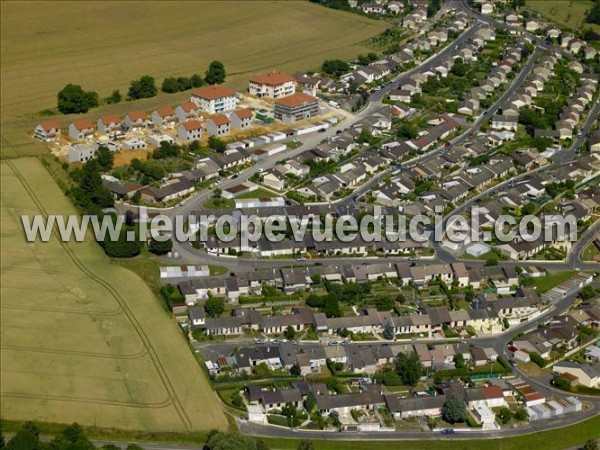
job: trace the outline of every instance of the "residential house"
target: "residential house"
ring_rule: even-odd
[[[69,126],[69,137],[74,140],[79,141],[91,140],[94,136],[94,126],[92,121],[88,119],[83,119],[72,122]]]
[[[228,135],[231,130],[231,123],[230,119],[226,116],[222,114],[218,114],[210,117],[207,122],[207,129],[210,136],[215,136],[219,137]]]
[[[200,110],[198,105],[193,102],[189,101],[179,105],[175,109],[175,114],[179,122],[184,122],[190,120],[196,119]]]
[[[137,111],[129,113],[125,116],[125,127],[129,130],[136,132],[138,132],[146,128],[147,128],[149,121],[149,117],[145,111]]]
[[[155,110],[152,114],[152,121],[155,126],[166,128],[170,128],[174,127],[177,122],[177,117],[173,108],[168,106]]]
[[[289,96],[295,93],[296,85],[296,81],[294,77],[275,71],[251,77],[249,81],[249,94],[261,98],[263,97],[275,99]]]
[[[295,94],[275,100],[275,109],[274,114],[275,118],[285,123],[292,123],[309,119],[319,114],[319,99],[303,93],[295,93]]]
[[[200,110],[210,114],[219,114],[225,112],[235,110],[237,103],[237,99],[233,90],[221,85],[209,85],[193,90],[191,96],[191,101],[197,104],[200,108]]]
[[[34,136],[38,139],[47,142],[52,142],[56,140],[60,139],[60,125],[59,121],[55,120],[41,121],[34,129]]]
[[[189,142],[201,139],[202,135],[202,125],[199,121],[195,120],[190,120],[180,124],[178,128],[178,138],[183,142]]]
[[[235,129],[244,130],[249,128],[252,126],[253,114],[252,110],[248,109],[238,109],[232,113],[229,117],[231,122],[231,126]]]

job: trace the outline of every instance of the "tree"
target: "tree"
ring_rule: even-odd
[[[592,285],[588,285],[583,288],[582,289],[580,293],[581,297],[585,300],[588,300],[596,296],[596,292]]]
[[[294,329],[291,325],[289,325],[284,332],[284,334],[285,338],[289,340],[293,340],[295,336],[296,333]]]
[[[193,88],[194,87],[201,87],[204,83],[203,79],[202,78],[199,74],[193,74],[190,78],[190,80]]]
[[[220,84],[224,82],[226,77],[226,72],[223,64],[219,61],[216,60],[211,62],[205,74],[205,79],[206,83],[211,84]]]
[[[394,305],[394,301],[391,297],[383,296],[384,297],[379,297],[375,299],[375,305],[377,310],[380,311],[390,311],[393,309]]]
[[[338,300],[335,296],[329,295],[326,298],[324,307],[323,311],[327,317],[341,317],[341,312]]]
[[[222,140],[217,137],[213,136],[210,136],[208,142],[209,147],[216,151],[221,153],[225,152],[226,148],[226,143]]]
[[[311,392],[309,392],[304,402],[304,406],[305,408],[308,412],[310,414],[316,406],[317,405],[315,395]]]
[[[60,435],[50,442],[48,448],[59,450],[65,449],[76,450],[88,450],[95,449],[95,447],[85,435],[82,427],[78,423],[74,423],[65,428]]]
[[[459,422],[464,422],[467,414],[466,407],[465,403],[461,397],[455,394],[451,394],[447,399],[443,406],[442,411],[442,416],[444,419],[446,421],[453,424]]]
[[[464,369],[465,367],[465,363],[464,356],[460,353],[455,354],[455,355],[453,359],[455,366],[456,369]]]
[[[496,414],[496,416],[503,425],[505,425],[509,423],[512,417],[512,415],[511,411],[508,407],[504,406],[500,407]]]
[[[128,99],[133,100],[145,98],[149,98],[153,97],[157,95],[157,89],[155,84],[155,80],[152,76],[146,75],[137,80],[133,80],[130,85],[128,92]]]
[[[546,366],[547,362],[538,352],[534,352],[530,353],[530,360],[540,367],[542,368]]]
[[[192,83],[190,78],[184,77],[178,77],[177,80],[178,91],[184,91],[192,88]]]
[[[403,139],[412,139],[417,137],[419,132],[418,128],[410,123],[404,122],[399,125],[396,134],[397,137]]]
[[[109,104],[113,104],[120,103],[122,100],[122,96],[119,90],[117,89],[112,92],[110,96],[106,98],[106,102]]]
[[[409,353],[399,353],[395,360],[395,368],[403,383],[411,388],[414,387],[421,377],[422,373],[422,366],[418,355],[414,352]]]
[[[588,13],[585,20],[587,23],[591,23],[600,25],[600,2],[596,1]]]
[[[108,256],[119,258],[130,258],[136,256],[141,252],[142,244],[137,238],[128,241],[128,231],[134,231],[132,230],[128,230],[128,227],[123,227],[117,240],[113,241],[108,234],[105,236],[104,240],[99,242]]]
[[[208,299],[205,303],[204,307],[206,314],[210,317],[217,317],[221,315],[224,311],[224,299],[217,297],[213,297]]]
[[[298,364],[294,364],[290,369],[290,374],[294,376],[300,376],[301,374],[301,369],[299,365]]]
[[[6,445],[6,450],[36,450],[40,448],[39,435],[39,431],[36,425],[31,422],[25,422],[21,427],[21,428],[10,440]]]
[[[592,439],[585,442],[583,449],[584,450],[598,450],[598,444],[596,440]]]
[[[514,414],[515,419],[522,422],[527,421],[529,417],[527,410],[523,407],[518,407]]]
[[[497,266],[498,264],[498,259],[494,257],[490,258],[488,258],[485,263],[486,266]]]
[[[521,212],[523,216],[528,215],[530,215],[534,213],[536,209],[536,205],[534,203],[530,202],[529,202],[522,207]]]
[[[308,440],[301,440],[298,445],[297,448],[297,450],[314,450],[315,448],[312,442]]]
[[[239,393],[240,392],[235,392],[231,397],[231,402],[234,406],[239,408],[243,407],[244,403],[243,399]]]
[[[394,339],[395,335],[395,332],[394,327],[391,323],[387,322],[384,328],[383,335],[384,338],[390,340]]]
[[[148,248],[149,251],[157,255],[163,255],[168,254],[172,250],[173,244],[172,239],[168,239],[163,241],[159,241],[152,238],[149,243]]]
[[[91,108],[98,106],[99,102],[97,93],[93,91],[84,91],[80,85],[68,84],[58,93],[57,100],[57,106],[59,111],[64,114],[71,114],[86,113]]]
[[[291,428],[293,426],[298,413],[298,412],[295,406],[290,402],[281,408],[281,412],[283,416],[287,418],[288,422],[288,424]]]
[[[144,450],[143,448],[136,444],[135,444],[132,443],[127,445],[126,450]]]
[[[104,171],[109,171],[113,166],[113,154],[108,148],[104,146],[100,146],[96,154],[96,158],[100,167]]]
[[[162,84],[161,86],[161,90],[166,93],[175,93],[179,91],[179,86],[176,78],[172,77],[169,77],[164,79]]]
[[[350,70],[349,64],[344,61],[337,59],[332,60],[325,60],[322,65],[321,70],[325,73],[329,75],[340,76]]]
[[[329,413],[329,419],[330,419],[333,426],[337,428],[338,428],[341,426],[341,422],[339,418],[339,414],[338,412],[334,410]]]

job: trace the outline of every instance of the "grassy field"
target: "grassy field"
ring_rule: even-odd
[[[557,286],[563,282],[568,280],[574,276],[575,272],[571,271],[566,271],[562,272],[549,272],[547,276],[536,278],[534,280],[534,285],[539,293],[544,293]]]
[[[228,423],[219,406],[216,397],[189,350],[175,323],[170,320],[146,284],[133,273],[111,262],[91,239],[78,243],[63,244],[54,239],[48,243],[26,243],[20,221],[20,214],[74,214],[74,210],[40,162],[32,157],[1,163],[2,190],[0,315],[1,359],[0,413],[3,419],[22,420],[31,419],[51,422],[68,423],[75,420],[87,426],[148,431],[176,431],[185,432],[227,427]]]
[[[116,89],[125,95],[130,81],[145,74],[155,76],[158,86],[166,76],[189,76],[193,73],[204,73],[210,61],[217,59],[223,62],[228,74],[226,85],[239,89],[246,89],[249,75],[273,69],[290,72],[318,68],[323,60],[329,58],[351,58],[366,50],[366,40],[386,28],[386,22],[373,20],[354,14],[330,9],[304,1],[178,1],[141,3],[133,1],[111,2],[98,1],[80,2],[1,2],[1,36],[2,96],[1,100],[2,156],[6,158],[46,152],[42,144],[33,144],[30,138],[32,127],[40,118],[40,111],[55,108],[57,92],[67,83],[81,84],[84,88],[97,91],[102,99]],[[87,116],[94,118],[110,112],[124,115],[129,111],[140,109],[150,110],[168,104],[176,104],[189,97],[189,93],[179,93],[136,102],[106,106],[90,111]],[[61,122],[67,124],[78,116],[60,116]]]
[[[314,441],[314,449],[319,450],[362,450],[366,448],[373,450],[394,450],[400,448],[404,450],[459,450],[484,448],[488,450],[529,450],[537,448],[547,450],[561,450],[572,447],[576,447],[588,440],[600,437],[600,415],[579,424],[555,430],[516,437],[506,437],[499,439],[477,440],[462,440],[458,439],[413,441],[348,441],[338,440]],[[298,441],[294,440],[264,438],[264,440],[271,450],[293,450],[297,448]]]
[[[559,25],[575,30],[579,29],[583,26],[598,29],[600,28],[590,24],[585,24],[585,18],[592,5],[592,0],[526,0],[526,6]]]

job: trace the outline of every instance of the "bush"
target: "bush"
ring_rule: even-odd
[[[172,249],[173,243],[170,238],[163,241],[159,241],[152,238],[149,243],[148,250],[153,253],[157,255],[164,255],[169,253]]]
[[[57,106],[59,111],[64,114],[71,114],[86,113],[90,108],[97,107],[99,103],[98,94],[93,91],[84,91],[80,85],[68,84],[58,93],[57,100]]]
[[[122,96],[119,90],[114,90],[108,98],[107,96],[106,102],[109,104],[113,104],[120,103],[122,99]]]
[[[155,83],[155,79],[148,75],[146,75],[137,80],[133,80],[128,91],[128,99],[133,100],[145,98],[149,98],[153,97],[157,95],[157,89]]]
[[[530,358],[532,362],[533,362],[537,365],[542,368],[546,366],[547,365],[547,361],[538,353],[534,352],[530,354]]]
[[[161,86],[161,90],[166,93],[175,93],[179,91],[178,82],[177,84],[177,79],[173,77],[169,77],[164,79],[162,84]]]

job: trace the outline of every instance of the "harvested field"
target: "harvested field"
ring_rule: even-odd
[[[318,68],[325,58],[354,58],[358,53],[367,51],[365,40],[387,28],[387,23],[301,1],[260,1],[145,2],[124,1],[120,2],[86,1],[87,2],[1,2],[2,126],[2,157],[7,158],[41,153],[45,151],[43,144],[31,144],[32,127],[42,118],[40,111],[56,108],[57,92],[68,83],[81,84],[85,89],[97,91],[103,99],[116,88],[125,96],[130,81],[146,74],[154,76],[159,87],[166,76],[189,76],[195,72],[203,75],[210,62],[216,59],[223,62],[228,73],[226,85],[245,91],[249,75],[273,69],[291,72]],[[141,109],[152,110],[159,106],[179,103],[189,97],[188,93],[163,94],[151,99],[103,106],[90,111],[87,116],[95,118],[103,114],[114,113],[124,115],[129,111]],[[79,116],[59,116],[66,125]]]
[[[3,419],[69,423],[76,420],[83,425],[146,431],[189,431],[228,427],[216,397],[174,322],[170,320],[148,287],[133,273],[113,263],[91,239],[78,243],[63,244],[54,238],[48,243],[25,241],[20,218],[21,214],[74,214],[74,210],[37,158],[1,162],[2,191],[1,243],[1,360],[0,411]]]

